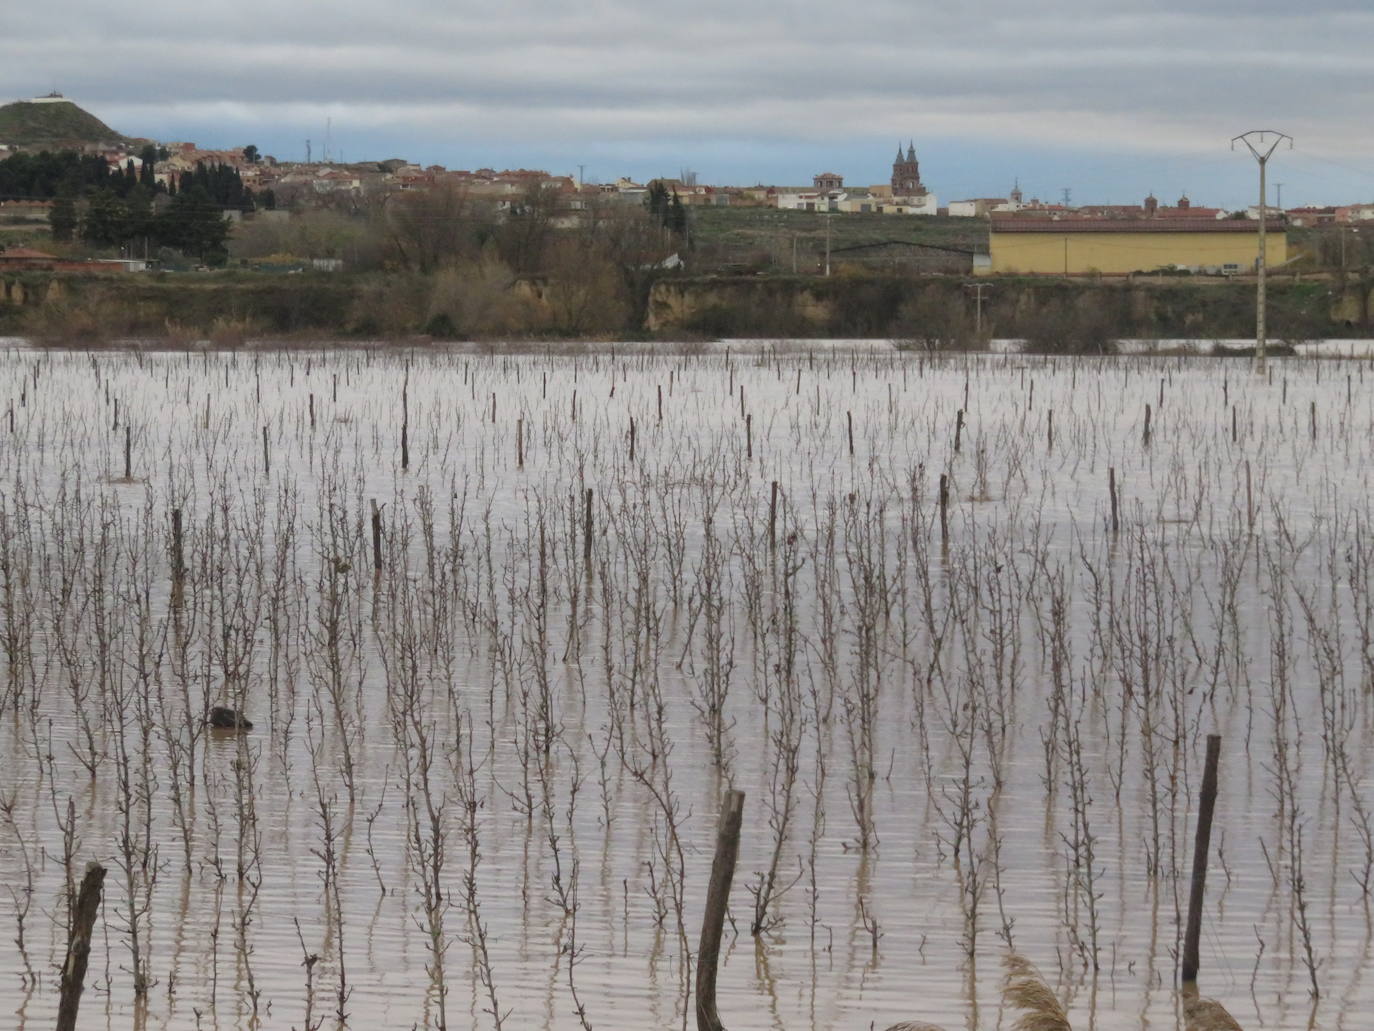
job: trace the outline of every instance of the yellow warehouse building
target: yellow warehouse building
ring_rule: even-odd
[[[1102,274],[1117,275],[1171,268],[1218,274],[1245,274],[1253,272],[1258,254],[1258,222],[1246,219],[1044,219],[1008,217],[991,219],[989,238],[990,264],[977,270],[981,274],[1082,275]],[[1266,223],[1266,260],[1270,269],[1288,260],[1285,226],[1279,222]]]

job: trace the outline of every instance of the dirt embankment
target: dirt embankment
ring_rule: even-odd
[[[1095,281],[1010,278],[968,280],[957,277],[903,278],[736,277],[663,280],[653,286],[645,328],[655,333],[692,332],[724,336],[927,337],[951,341],[974,334],[980,320],[983,335],[1026,338],[1058,325],[1085,327],[1112,338],[1243,337],[1254,331],[1255,291],[1254,283],[1180,280]],[[1369,288],[1341,287],[1323,280],[1280,280],[1269,283],[1269,326],[1273,337],[1301,339],[1329,336],[1334,328],[1369,331]],[[974,286],[982,286],[981,317]]]
[[[669,277],[652,284],[642,326],[605,318],[606,332],[642,337],[819,337],[912,339],[936,346],[965,345],[980,336],[1042,338],[1065,335],[1086,342],[1111,338],[1242,337],[1254,332],[1254,283],[1186,280],[1105,281],[1005,278],[974,280],[953,276],[840,275],[831,277],[797,276]],[[0,333],[73,340],[127,336],[178,337],[321,335],[340,338],[410,332],[434,332],[431,296],[410,279],[382,275],[128,274],[101,276],[29,272],[0,274]],[[1369,283],[1278,279],[1269,287],[1269,329],[1274,340],[1370,333],[1373,301]],[[535,321],[540,337],[558,336],[556,326]],[[373,324],[383,306],[386,324]]]

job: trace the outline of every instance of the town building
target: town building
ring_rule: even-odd
[[[1055,219],[995,216],[990,219],[988,266],[974,270],[979,274],[1082,275],[1116,275],[1165,270],[1177,270],[1221,274],[1251,273],[1258,257],[1258,223],[1248,219],[1182,218],[1126,219],[1108,218],[1073,218]],[[1266,262],[1273,268],[1288,261],[1285,227],[1281,221],[1266,222]]]

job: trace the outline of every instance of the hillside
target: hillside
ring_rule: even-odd
[[[25,149],[75,147],[91,144],[123,142],[126,138],[71,101],[35,102],[21,101],[0,106],[0,143]]]

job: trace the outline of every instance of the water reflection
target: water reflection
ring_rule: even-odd
[[[1272,385],[1229,364],[785,353],[739,356],[491,356],[395,352],[151,355],[9,352],[2,361],[16,428],[0,437],[0,587],[3,707],[0,950],[17,1027],[51,1025],[74,871],[94,857],[110,867],[105,913],[82,1014],[108,1026],[684,1027],[690,1019],[695,937],[722,790],[747,792],[745,831],[719,985],[730,1027],[847,1028],[921,1017],[949,1027],[1005,1027],[999,958],[1012,945],[1047,972],[1079,1028],[1174,1026],[1176,966],[1203,735],[1225,736],[1220,809],[1204,929],[1203,988],[1254,1026],[1355,1026],[1370,1004],[1370,686],[1374,681],[1369,474],[1374,416],[1360,361],[1286,361]],[[255,723],[246,734],[205,728],[210,706],[231,705]]]

